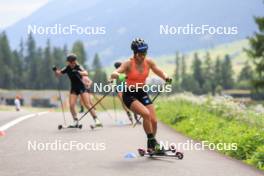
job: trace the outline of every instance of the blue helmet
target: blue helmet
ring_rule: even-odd
[[[147,43],[146,44],[144,40],[140,38],[136,38],[136,39],[132,41],[131,45],[131,49],[135,52],[133,53],[147,53],[148,48],[148,44]]]

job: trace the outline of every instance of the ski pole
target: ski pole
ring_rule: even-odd
[[[66,120],[65,115],[64,108],[62,100],[61,92],[60,87],[60,78],[58,84],[57,88],[59,96],[61,106],[63,117],[65,127],[66,125]],[[57,68],[56,66],[53,66],[52,69],[54,72],[58,69]]]
[[[103,110],[107,113],[110,118],[113,119],[112,115],[110,114],[104,105],[100,102],[99,104]],[[98,97],[94,94],[93,95],[96,100],[97,101],[98,101]]]
[[[83,118],[85,116],[93,109],[94,109],[94,107],[100,103],[109,93],[108,93],[106,94],[102,97],[92,106],[90,106],[92,107],[88,109],[86,113],[85,111],[85,115],[84,113],[78,120],[79,123]]]
[[[159,95],[160,95],[161,91],[159,91],[152,100],[152,103],[156,100]],[[170,79],[166,80],[166,81],[165,85],[170,84],[171,84],[172,80],[173,79]],[[133,126],[133,128],[138,124],[136,123],[134,123]],[[140,116],[138,120],[139,120],[143,117]]]

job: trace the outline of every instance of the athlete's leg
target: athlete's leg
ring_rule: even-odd
[[[80,97],[80,109],[79,113],[83,113],[84,111],[84,107],[82,99]]]
[[[90,94],[86,92],[83,93],[79,96],[81,96],[81,100],[82,100],[84,106],[88,109],[90,109],[92,106],[91,97],[90,99]],[[96,115],[94,108],[90,111],[90,112],[93,117],[97,116]]]
[[[143,120],[143,126],[148,139],[147,144],[148,149],[153,150],[155,150],[156,144],[157,146],[157,140],[156,142],[155,136],[152,125],[151,116],[151,114],[148,108],[143,105],[142,103],[137,100],[136,100],[134,101],[133,101],[130,107],[131,110],[136,113],[142,116]]]
[[[75,107],[77,102],[78,96],[77,94],[71,93],[70,92],[69,101],[70,109],[73,119],[76,120],[77,118],[77,113]]]
[[[150,118],[152,126],[154,137],[156,135],[157,129],[157,119],[154,106],[155,105],[151,104],[146,106],[150,113]]]
[[[118,97],[122,105],[123,108],[127,113],[129,110],[124,103],[122,97],[122,93],[120,92],[118,92]]]
[[[122,93],[120,92],[118,92],[118,97],[121,103],[123,108],[126,112],[128,117],[132,124],[133,124],[133,120],[131,114],[129,110],[124,103],[122,97]]]
[[[143,126],[146,133],[147,134],[153,134],[153,129],[152,127],[150,114],[149,110],[141,103],[137,100],[133,101],[130,107],[130,108],[133,112],[138,114],[142,116],[143,120]]]
[[[97,117],[94,107],[92,110],[91,108],[92,106],[91,97],[90,99],[90,94],[87,92],[85,92],[80,95],[83,103],[84,105],[87,109],[91,109],[90,111],[90,113],[92,116],[96,124],[101,124]]]
[[[154,106],[153,104],[148,104],[150,105],[146,105],[146,108],[149,110],[150,114],[150,118],[152,126],[154,138],[155,142],[154,140],[155,151],[160,153],[164,153],[164,148],[157,142],[155,138],[157,130],[157,119]]]

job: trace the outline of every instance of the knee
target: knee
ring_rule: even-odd
[[[149,120],[150,120],[150,113],[147,109],[146,111],[144,111],[141,115],[144,119]]]
[[[151,121],[153,124],[157,124],[157,119],[156,118],[152,118]]]
[[[85,104],[86,108],[89,108],[87,109],[91,108],[92,104],[91,106],[91,103],[86,101],[84,104]]]

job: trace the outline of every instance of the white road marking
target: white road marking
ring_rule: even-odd
[[[23,116],[9,122],[2,126],[0,126],[0,131],[5,131],[9,128],[25,120],[36,116],[40,116],[49,112],[39,112],[41,113],[36,113]]]

